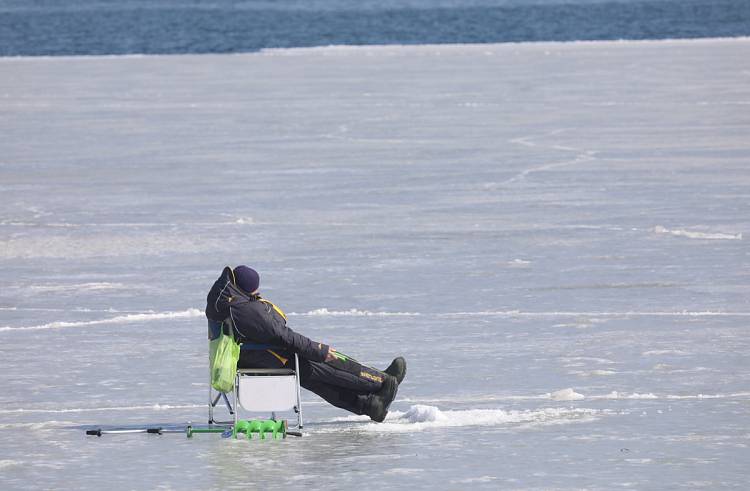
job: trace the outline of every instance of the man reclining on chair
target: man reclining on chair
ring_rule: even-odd
[[[313,392],[333,405],[357,414],[367,414],[373,421],[381,422],[385,419],[389,407],[406,372],[406,363],[402,357],[396,358],[384,372],[364,365],[325,344],[313,341],[287,327],[285,314],[276,306],[258,294],[260,282],[259,273],[243,264],[233,269],[226,267],[208,294],[206,312],[209,321],[221,322],[227,319],[232,320],[238,342],[279,346],[281,350],[274,349],[241,351],[238,368],[287,368],[294,364],[293,352],[298,354],[301,386]]]

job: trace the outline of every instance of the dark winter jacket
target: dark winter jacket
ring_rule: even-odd
[[[235,285],[232,269],[226,266],[219,278],[214,284],[207,297],[206,316],[210,319],[220,322],[228,318],[232,319],[237,335],[238,342],[266,344],[282,347],[290,351],[295,352],[301,357],[313,361],[324,362],[330,346],[312,340],[295,332],[286,326],[286,319],[284,315],[276,306],[257,295],[249,295]]]

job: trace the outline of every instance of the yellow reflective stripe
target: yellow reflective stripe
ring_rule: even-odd
[[[279,314],[283,317],[285,321],[287,320],[287,316],[285,314],[281,309],[271,302],[265,299],[261,298],[260,297],[260,301],[269,305]]]
[[[371,373],[365,371],[361,371],[360,376],[361,377],[371,380],[378,383],[382,383],[383,382],[383,378],[379,376],[371,374]]]
[[[281,356],[272,350],[268,349],[267,351],[273,355],[285,366],[288,361],[288,359]]]

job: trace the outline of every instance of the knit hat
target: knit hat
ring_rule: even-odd
[[[234,268],[234,274],[237,286],[247,293],[253,294],[259,289],[260,281],[260,275],[253,269],[245,265],[241,265]]]

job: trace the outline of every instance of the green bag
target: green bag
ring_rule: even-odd
[[[229,324],[230,333],[228,335],[224,333],[224,327],[228,323],[223,323],[221,332],[218,338],[210,341],[209,345],[209,349],[211,373],[211,385],[215,390],[226,393],[232,392],[234,385],[237,368],[240,352],[240,346],[234,339],[232,333],[231,324]]]

